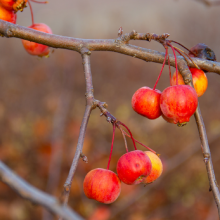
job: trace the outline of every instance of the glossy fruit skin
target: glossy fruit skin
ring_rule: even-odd
[[[152,170],[150,174],[144,179],[142,183],[147,184],[151,183],[153,182],[161,176],[163,169],[163,165],[159,157],[154,153],[150,151],[146,151],[143,153],[148,154],[146,155],[150,158],[152,165]]]
[[[4,20],[5,21],[10,22],[14,24],[16,24],[17,15],[12,11],[5,9],[1,4],[0,7],[0,19]]]
[[[25,40],[22,40],[23,45],[25,49],[28,53],[32,55],[45,56],[49,54],[49,48],[48,46],[33,42]],[[30,26],[29,27],[29,28],[43,32],[47,33],[52,34],[52,32],[50,28],[45,24],[41,23],[37,23],[39,24],[34,24]]]
[[[0,5],[6,9],[9,10],[13,10],[13,5],[14,5],[16,1],[14,0],[0,0]]]
[[[149,175],[152,169],[152,165],[150,160],[148,156],[142,151],[138,150],[134,150],[136,151],[131,151],[125,154],[120,157],[117,163],[117,171],[118,175],[122,182],[129,185],[133,185],[141,183],[145,177],[146,178]]]
[[[168,122],[171,123],[175,124],[174,121],[175,120],[171,118],[167,118],[163,113],[162,115],[163,119]]]
[[[121,191],[121,182],[118,176],[113,172],[109,170],[100,168],[98,168],[90,171],[85,177],[83,184],[84,193],[88,198],[93,199],[102,203],[109,204],[115,201],[118,197]]]
[[[136,91],[133,96],[132,99],[131,104],[132,102],[132,108],[139,114],[148,118],[149,119],[155,119],[161,116],[162,113],[160,107],[160,101],[161,91],[157,90],[154,90],[148,87],[142,87]]]
[[[23,10],[26,6],[27,0],[0,0],[0,5],[6,9],[12,11],[17,12],[18,10],[23,11]]]
[[[191,72],[193,81],[194,88],[196,92],[198,97],[202,96],[205,92],[208,86],[208,80],[206,74],[201,69],[193,68],[189,68]],[[182,76],[178,71],[178,83],[179,85],[183,85],[185,84]],[[172,80],[172,85],[176,85],[176,71],[173,75]]]
[[[197,107],[198,103],[198,98],[196,93],[194,89],[191,87],[187,85],[178,85],[174,86],[171,86],[167,88],[162,92],[160,101],[160,105],[162,112],[163,113],[165,117],[173,119],[174,124],[181,123],[179,124],[184,123],[189,121],[191,116],[193,115]]]

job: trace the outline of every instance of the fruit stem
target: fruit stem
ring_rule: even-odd
[[[31,0],[27,0],[28,3],[30,8],[31,15],[32,21],[32,26],[34,24],[34,20],[33,11],[30,1]]]
[[[134,139],[136,143],[137,142],[138,143],[152,152],[156,154],[156,152],[152,149],[148,147],[140,142],[138,140]],[[131,136],[128,134],[123,130],[122,130],[124,134],[130,138]]]
[[[39,2],[41,1],[31,0],[30,1],[37,3],[47,4],[48,2],[49,1]]]
[[[108,165],[107,166],[107,170],[109,170],[110,163],[113,149],[114,138],[115,134],[115,129],[116,127],[114,122],[113,125],[113,133],[111,147],[109,158]]]
[[[163,69],[164,68],[167,56],[167,50],[166,48],[165,56],[161,70],[156,82],[153,89],[154,91],[160,78],[162,73]]]
[[[178,71],[177,60],[176,56],[175,51],[172,45],[169,43],[169,45],[171,48],[173,52],[175,60],[176,70],[176,85],[178,85]]]
[[[172,85],[172,81],[171,74],[172,76],[171,71],[170,60],[168,51],[168,47],[166,50],[167,50],[168,63],[169,69],[169,73],[170,83],[170,87]]]
[[[124,141],[126,150],[128,154],[128,152],[127,142],[126,139],[125,134],[123,130],[120,125],[118,127],[121,132],[123,136]]]
[[[178,48],[174,47],[175,50],[181,55],[186,59],[184,60],[187,60],[185,56],[187,56],[188,59],[190,59],[190,61],[194,64],[197,69],[200,69],[197,64],[193,61],[191,57],[183,51]]]
[[[197,55],[189,49],[181,44],[173,40],[171,40],[169,41],[175,43],[179,45],[191,53],[196,57],[197,57]]]
[[[132,139],[135,150],[137,150],[137,148],[135,142],[135,141],[132,134],[130,130],[126,125],[119,121],[118,123],[125,127],[129,133],[131,137],[130,138]]]

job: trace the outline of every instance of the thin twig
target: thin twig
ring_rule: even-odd
[[[82,54],[83,64],[85,77],[86,83],[86,99],[87,103],[82,123],[80,128],[80,132],[79,136],[76,150],[68,176],[64,185],[61,201],[65,206],[68,202],[69,194],[70,194],[70,190],[74,174],[76,170],[80,156],[81,155],[84,141],[85,134],[89,118],[92,110],[94,106],[93,105],[94,98],[93,93],[93,88],[91,71],[90,60],[90,55],[86,52]]]
[[[210,188],[212,192],[217,206],[219,217],[220,219],[220,195],[217,182],[216,180],[212,162],[210,149],[209,147],[208,140],[205,127],[201,113],[199,106],[199,102],[198,105],[196,112],[194,114],[195,120],[198,128],[200,140],[201,140],[203,154],[204,160],[206,167],[207,172],[210,185]],[[183,77],[183,78],[185,82],[186,72],[191,75],[190,71],[186,63],[187,62],[180,62],[179,65],[179,70]],[[191,80],[190,82],[186,83],[192,87],[193,87],[193,84]]]
[[[53,213],[63,217],[63,219],[70,220],[82,220],[83,218],[66,206],[63,206],[56,198],[45,193],[34,187],[21,178],[19,177],[8,168],[5,164],[0,161],[0,177],[1,181],[8,185],[10,187],[20,195],[20,196],[33,202],[33,203],[41,205]]]

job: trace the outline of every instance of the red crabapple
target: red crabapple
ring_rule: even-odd
[[[152,164],[152,170],[150,174],[142,181],[142,183],[147,184],[154,182],[155,180],[159,178],[162,173],[163,169],[163,165],[159,157],[154,153],[150,151],[145,151],[145,155],[146,153],[148,157],[149,157]]]
[[[129,185],[133,185],[141,183],[145,177],[146,178],[150,173],[152,168],[152,166],[151,162],[149,158],[143,151],[139,150],[135,150],[127,153],[121,156],[118,161],[117,166],[117,171],[118,175],[122,182],[123,182]]]
[[[37,55],[41,57],[43,56],[47,56],[49,53],[49,47],[45,45],[29,41],[25,40],[22,40],[23,45],[25,49],[29,54],[33,55]],[[39,24],[34,24],[30,26],[29,27],[29,28],[43,32],[47,33],[52,34],[52,32],[50,28],[45,24],[41,23],[37,23]]]
[[[13,12],[15,11],[11,11],[6,9],[1,5],[0,6],[0,19],[2,19],[2,20],[16,24],[17,15]]]
[[[202,96],[206,90],[208,86],[208,80],[206,74],[201,69],[193,68],[189,68],[191,72],[193,81],[193,84],[196,92],[198,96],[198,97]],[[185,84],[182,76],[178,71],[178,83],[179,85],[183,85]],[[175,72],[172,78],[172,85],[176,85],[176,72]]]
[[[100,168],[99,168],[91,170],[87,175],[86,175],[83,183],[83,187],[85,195],[89,198],[107,204],[114,202],[118,197],[121,191],[121,182],[118,176],[113,172],[109,170]]]
[[[191,87],[187,85],[178,85],[174,86],[171,86],[167,88],[163,91],[161,95],[160,104],[161,110],[165,117],[173,119],[175,124],[177,123],[181,124],[189,121],[191,116],[193,115],[197,107],[198,103],[198,98],[196,93],[194,89]]]
[[[161,113],[160,106],[160,101],[161,91],[157,90],[158,89],[154,90],[148,87],[141,87],[141,88],[137,90],[134,94],[132,98],[132,107],[137,113],[150,119],[156,119],[156,118],[160,117]]]

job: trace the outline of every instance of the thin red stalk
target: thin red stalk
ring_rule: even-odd
[[[179,53],[179,54],[183,56],[181,52],[175,48],[173,49]]]
[[[177,60],[174,48],[173,47],[170,43],[169,45],[173,51],[174,56],[175,60],[176,70],[176,85],[178,85],[178,71]]]
[[[166,48],[165,56],[162,66],[160,73],[154,86],[153,90],[155,90],[156,87],[161,76],[163,69],[164,68],[167,56],[167,50]]]
[[[30,1],[37,3],[47,4],[48,2],[49,1],[39,2],[41,1],[31,0]]]
[[[179,43],[173,40],[171,40],[169,41],[175,43],[179,45],[191,53],[196,57],[197,57],[197,55],[186,47]]]
[[[197,69],[200,69],[197,65],[188,54],[186,54],[183,50],[182,52],[179,48],[175,48],[174,46],[174,48],[180,55],[184,57],[185,60],[187,60],[187,58],[191,60],[190,61],[194,64]]]
[[[130,135],[133,142],[133,144],[136,151],[137,149],[135,142],[135,141],[132,134],[130,130],[126,125],[121,122],[119,122],[120,124],[126,128]]]
[[[118,125],[118,127],[121,132],[122,133],[125,145],[126,151],[128,154],[128,150],[127,143],[124,130],[122,129],[120,125]]]
[[[28,3],[30,8],[31,15],[32,21],[32,26],[34,24],[34,20],[33,11],[30,1],[31,0],[27,0]]]
[[[113,124],[113,133],[112,140],[111,149],[109,157],[108,165],[107,166],[107,170],[109,170],[110,163],[113,149],[114,138],[115,134],[115,129],[116,127],[114,122]]]
[[[135,142],[136,142],[146,148],[152,152],[156,154],[156,152],[152,149],[148,147],[137,140],[135,139],[134,138]],[[128,134],[123,130],[122,130],[124,134],[130,138],[132,137]]]
[[[168,48],[166,48],[167,52],[168,59],[169,73],[170,83],[170,87],[172,84],[171,73],[170,60],[168,50]]]

